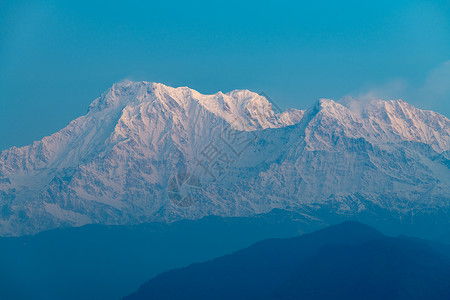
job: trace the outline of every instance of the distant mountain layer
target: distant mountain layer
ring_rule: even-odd
[[[161,299],[182,300],[223,299],[367,299],[450,299],[450,246],[403,237],[395,238],[385,236],[368,226],[355,222],[346,222],[314,233],[287,239],[274,239],[262,241],[250,247],[205,263],[196,264],[160,274],[143,285],[136,293],[124,298],[126,300]]]
[[[48,229],[89,224],[136,224],[146,222],[171,222],[183,219],[197,219],[208,215],[229,216],[250,216],[279,208],[298,212],[315,221],[326,207],[329,216],[372,215],[371,222],[393,217],[404,223],[414,224],[417,218],[441,216],[445,226],[449,225],[448,210],[450,206],[450,120],[437,113],[418,109],[401,100],[393,101],[374,100],[367,102],[350,100],[340,103],[322,99],[305,111],[292,109],[282,112],[263,96],[246,90],[204,95],[186,87],[174,88],[155,83],[141,82],[123,82],[113,86],[91,104],[87,114],[73,121],[61,131],[25,147],[8,149],[0,153],[0,236],[14,236],[36,233]]]
[[[162,272],[178,267],[186,266],[195,262],[202,262],[241,249],[261,240],[274,237],[285,237],[296,236],[305,231],[309,232],[317,229],[319,224],[307,226],[298,214],[279,211],[269,214],[243,218],[206,217],[200,220],[184,220],[168,224],[156,223],[125,226],[88,225],[77,228],[56,229],[31,236],[0,238],[0,299],[5,300],[30,299],[37,300],[102,300],[119,299],[135,291],[144,282]]]

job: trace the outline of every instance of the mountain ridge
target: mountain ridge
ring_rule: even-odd
[[[141,82],[124,82],[114,85],[91,103],[87,114],[76,119],[60,131],[28,146],[4,150],[0,154],[0,203],[2,210],[0,221],[2,235],[20,235],[63,226],[77,226],[89,223],[120,224],[199,218],[206,215],[243,216],[267,212],[275,208],[309,210],[335,202],[341,205],[337,213],[347,212],[358,213],[366,207],[353,201],[360,196],[388,210],[409,212],[424,205],[436,209],[448,207],[449,177],[450,120],[437,113],[419,110],[401,100],[391,101],[373,100],[355,109],[355,101],[345,105],[322,98],[306,111],[292,109],[282,112],[262,95],[245,90],[203,95],[186,87],[174,88],[155,83]],[[189,187],[188,196],[167,190],[184,174],[193,174],[198,187]],[[215,151],[215,160],[205,167],[211,156],[211,151]]]

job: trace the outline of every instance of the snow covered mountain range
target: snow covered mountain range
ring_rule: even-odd
[[[249,216],[279,208],[301,212],[307,218],[316,219],[318,210],[325,208],[335,215],[355,215],[383,210],[399,218],[424,214],[448,213],[450,204],[450,120],[435,112],[421,110],[401,100],[389,101],[378,100],[364,101],[349,99],[340,103],[322,99],[305,111],[293,109],[282,112],[263,96],[246,90],[236,90],[225,94],[203,95],[187,87],[175,88],[156,83],[126,81],[114,85],[91,104],[87,114],[73,121],[61,131],[25,147],[7,149],[0,153],[0,236],[32,234],[57,227],[78,226],[89,223],[112,224],[129,224],[157,221],[171,222],[182,219],[195,219],[208,215],[231,216]]]

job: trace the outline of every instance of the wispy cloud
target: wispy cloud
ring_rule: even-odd
[[[423,86],[419,90],[422,95],[426,95],[434,99],[440,99],[450,101],[450,59],[437,67],[430,72]]]
[[[408,84],[406,80],[401,78],[396,78],[398,79],[391,80],[380,85],[373,85],[368,88],[362,90],[355,96],[364,101],[375,99],[383,99],[387,100],[399,98],[399,96],[403,94],[408,87]]]
[[[404,78],[399,78],[377,85],[369,85],[358,91],[350,93],[340,100],[345,101],[349,98],[356,98],[360,101],[364,102],[376,99],[390,100],[395,99],[403,99],[421,108],[437,111],[447,116],[450,116],[450,59],[437,66],[429,72],[422,84],[415,85],[411,84]]]

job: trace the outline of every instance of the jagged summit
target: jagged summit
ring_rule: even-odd
[[[438,113],[430,111],[421,110],[400,99],[387,101],[378,99],[366,100],[360,100],[352,98],[348,98],[338,102],[328,99],[321,99],[314,104],[304,115],[310,115],[316,118],[309,123],[309,127],[315,131],[323,126],[328,130],[334,129],[343,132],[349,137],[366,139],[373,143],[380,145],[407,141],[423,143],[429,145],[436,151],[440,153],[450,150],[450,134],[449,119]]]
[[[182,113],[196,105],[200,105],[215,115],[225,120],[240,130],[250,130],[281,127],[294,124],[301,119],[302,111],[293,109],[283,112],[274,112],[271,103],[264,97],[256,93],[246,90],[236,90],[226,93],[219,92],[211,95],[204,95],[194,90],[187,87],[183,87],[173,88],[160,83],[126,81],[115,84],[98,98],[92,102],[89,108],[89,112],[107,109],[111,110],[116,109],[123,109],[127,107],[139,105],[145,105],[156,101],[166,109],[175,113]]]
[[[76,119],[60,131],[26,147],[8,149],[0,153],[0,235],[19,235],[62,226],[76,226],[88,223],[119,224],[199,218],[206,215],[247,216],[275,209],[308,210],[314,218],[314,209],[333,204],[333,211],[340,214],[357,214],[375,207],[401,214],[414,210],[434,211],[449,206],[450,180],[448,151],[450,146],[450,120],[434,112],[420,110],[402,101],[387,101],[377,100],[361,103],[356,107],[356,102],[344,103],[321,99],[305,111],[292,109],[283,112],[275,111],[268,99],[251,91],[241,90],[205,95],[186,87],[174,88],[157,83],[125,81],[114,85],[92,103],[87,114]],[[176,194],[178,190],[167,192],[187,174],[193,174],[195,179],[191,198]]]

